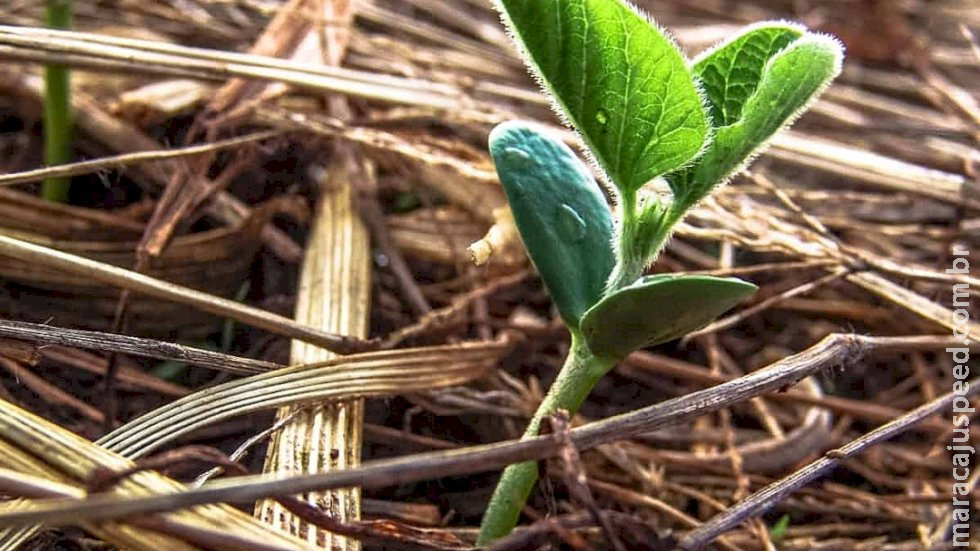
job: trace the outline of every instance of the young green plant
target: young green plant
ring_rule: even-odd
[[[609,185],[619,214],[615,218],[591,172],[559,138],[533,123],[509,122],[498,126],[490,135],[490,150],[522,240],[572,337],[566,361],[527,428],[525,438],[537,435],[541,419],[560,408],[574,414],[599,379],[631,351],[679,338],[706,324],[754,292],[756,286],[738,279],[676,275],[642,276],[663,248],[675,226],[692,207],[755,157],[777,131],[791,123],[839,72],[844,52],[837,41],[788,22],[755,24],[690,63],[663,31],[621,0],[494,0],[507,27],[535,77],[554,100],[557,112],[581,135],[589,157]],[[514,464],[504,471],[485,514],[478,541],[481,546],[511,532],[538,477],[536,463]],[[647,187],[659,187],[670,195],[646,192]]]

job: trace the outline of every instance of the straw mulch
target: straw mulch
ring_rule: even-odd
[[[789,18],[840,37],[849,47],[843,75],[812,109],[745,172],[706,201],[688,218],[651,271],[736,275],[760,285],[759,293],[732,313],[682,340],[632,355],[600,383],[577,418],[532,446],[470,447],[517,437],[560,364],[568,339],[520,246],[484,144],[493,125],[512,118],[534,119],[560,128],[546,98],[536,89],[486,0],[77,1],[74,33],[53,33],[41,27],[39,1],[0,4],[0,214],[0,497],[0,549],[124,548],[131,549],[468,548],[501,465],[540,458],[547,474],[528,504],[521,529],[497,548],[668,549],[706,544],[724,550],[815,549],[891,550],[950,549],[952,527],[954,357],[946,347],[978,349],[980,218],[977,141],[980,136],[980,9],[963,0],[858,0],[638,1],[693,55],[749,22]],[[32,197],[41,177],[40,66],[61,62],[74,68],[76,146],[72,207],[44,205]],[[980,472],[976,457],[966,483],[977,518]],[[968,250],[974,268],[953,273],[955,250]],[[282,478],[324,472],[309,486],[284,486]],[[219,480],[223,493],[191,492],[205,478]],[[162,492],[179,496],[172,504],[144,499]],[[965,346],[954,330],[971,329],[974,340]],[[969,294],[954,306],[954,285]]]

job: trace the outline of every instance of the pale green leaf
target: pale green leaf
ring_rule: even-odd
[[[587,168],[567,145],[541,127],[527,123],[515,121],[501,124],[490,135],[490,150],[500,180],[506,193],[517,226],[528,253],[567,325],[576,329],[582,314],[600,298],[615,261],[613,250],[613,224],[611,211],[598,185]]]
[[[497,0],[505,21],[542,84],[554,96],[561,111],[580,133],[601,167],[613,183],[623,192],[630,195],[653,178],[685,166],[701,151],[708,135],[707,115],[684,58],[674,45],[658,28],[620,0]]]

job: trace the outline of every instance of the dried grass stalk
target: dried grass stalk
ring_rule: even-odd
[[[131,468],[133,463],[6,401],[0,400],[0,467],[55,483],[44,492],[48,497],[84,497],[86,480],[99,467],[117,471]],[[237,541],[239,549],[245,541],[259,542],[263,549],[305,549],[303,542],[265,526],[230,506],[219,505],[191,509],[154,517],[139,516],[140,526],[127,523],[105,522],[80,522],[81,527],[110,543],[125,549],[156,551],[201,549],[207,546],[189,543],[184,538],[196,539],[203,532],[202,538],[222,537],[229,543]],[[178,492],[184,486],[156,472],[146,471],[128,478],[106,491],[119,497]],[[15,549],[33,533],[32,529],[0,531],[0,549]],[[9,511],[33,507],[22,500],[2,504],[1,510]],[[72,490],[50,493],[59,485],[67,485]],[[148,529],[145,521],[159,530]],[[169,534],[181,533],[181,539]]]
[[[374,348],[376,344],[324,332],[257,308],[174,284],[121,268],[5,236],[0,232],[0,256],[9,257],[48,268],[83,275],[88,278],[148,295],[190,305],[201,310],[230,318],[286,336],[310,341],[346,353]]]
[[[372,352],[357,355],[335,356],[326,361],[280,369],[210,387],[156,409],[122,426],[100,439],[97,443],[128,458],[138,458],[183,435],[232,417],[290,405],[331,402],[358,397],[388,396],[460,385],[485,374],[511,346],[505,340]]]
[[[160,150],[161,146],[157,141],[132,124],[113,115],[103,108],[95,98],[76,90],[72,96],[72,109],[75,123],[80,130],[94,137],[115,152],[129,153]],[[178,159],[169,159],[132,166],[130,174],[141,186],[150,191],[157,191],[167,186],[168,175],[185,169],[185,165]],[[219,189],[205,209],[207,213],[228,224],[240,224],[249,217],[251,209],[237,198],[225,191]],[[26,96],[37,103],[42,96],[42,81],[38,76],[0,68],[0,90],[16,96]],[[299,259],[301,252],[299,248],[285,233],[271,225],[267,225],[262,232],[264,243],[281,259],[292,262]]]
[[[368,234],[355,209],[349,166],[341,160],[332,164],[322,177],[323,194],[311,234],[300,282],[296,315],[297,322],[331,332],[362,337],[367,334],[369,321],[371,260]],[[363,399],[355,399],[312,406],[297,413],[295,407],[282,408],[276,419],[296,415],[271,440],[264,472],[291,475],[339,470],[359,466],[363,417]],[[256,506],[256,515],[264,521],[299,536],[321,548],[359,550],[359,542],[338,536],[309,525],[287,511],[277,501],[263,501]],[[303,494],[303,499],[323,509],[339,521],[357,520],[360,516],[360,492],[357,487],[320,493]],[[294,340],[291,357],[293,362],[314,362],[328,360],[332,355],[329,351]]]
[[[28,194],[0,188],[0,235],[9,236],[115,266],[130,268],[137,262],[134,251],[143,222],[125,215],[48,202]],[[246,220],[235,225],[178,237],[164,255],[153,260],[147,271],[147,275],[222,297],[230,297],[237,291],[245,277],[259,244],[258,239],[263,227],[273,215],[289,206],[280,200],[253,210]],[[0,265],[0,277],[26,287],[18,292],[0,291],[0,311],[29,312],[28,316],[38,321],[53,318],[63,325],[75,324],[94,329],[105,329],[111,326],[119,291],[82,275],[28,261],[9,258]],[[218,318],[173,303],[147,297],[138,297],[132,304],[132,312],[140,320],[138,329],[144,334],[197,336],[212,331],[219,322]]]

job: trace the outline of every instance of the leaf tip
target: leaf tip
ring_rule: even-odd
[[[835,36],[828,33],[813,32],[809,32],[797,42],[805,44],[811,44],[818,49],[829,55],[831,63],[830,64],[831,71],[829,71],[828,83],[838,76],[842,71],[846,48],[842,41]]]
[[[495,126],[489,134],[488,141],[491,151],[502,144],[514,139],[516,135],[535,129],[538,125],[527,121],[519,120],[508,120]]]

